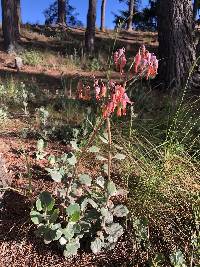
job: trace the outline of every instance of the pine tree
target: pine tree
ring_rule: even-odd
[[[58,23],[63,24],[61,25],[66,25],[66,1],[64,0],[58,0],[57,5],[58,3]]]
[[[89,54],[93,54],[94,52],[95,35],[96,17],[96,7],[97,1],[95,0],[89,0],[89,5],[87,17],[87,26],[85,36],[85,44],[86,50]]]
[[[76,18],[80,15],[76,12],[75,13],[76,9],[72,6],[70,5],[68,0],[65,0],[65,5],[66,15],[65,17],[66,21],[67,22],[63,23],[69,26],[83,26],[82,22]],[[46,9],[44,10],[45,22],[46,25],[52,24],[56,24],[59,21],[58,16],[58,0],[56,0]]]
[[[193,39],[194,35],[193,13],[192,0],[159,0],[158,7],[158,32],[159,48],[160,68],[159,72],[160,80],[164,82],[164,83],[167,88],[174,87],[179,87],[184,86],[189,74],[192,65],[195,59],[195,47]]]
[[[104,32],[105,30],[105,18],[106,4],[107,0],[102,0],[101,11],[101,23],[100,30]]]
[[[127,29],[128,31],[132,31],[133,27],[133,18],[134,8],[135,0],[129,0],[129,4],[128,2],[129,6],[129,15],[127,23]]]
[[[14,17],[15,31],[16,39],[19,40],[20,38],[20,32],[21,16],[21,11],[20,0],[15,0],[14,3],[15,1],[14,6]]]
[[[128,30],[132,30],[133,26],[134,23],[137,17],[138,13],[137,11],[138,11],[140,0],[117,0],[120,2],[125,2],[127,5],[127,10],[122,10],[119,15],[117,14],[115,14],[115,17],[114,22],[116,25],[117,27],[120,23],[123,29],[124,28]],[[136,13],[136,15],[133,14]]]
[[[16,27],[14,17],[15,5],[15,1],[11,0],[3,0],[1,1],[2,7],[2,25],[4,41],[5,49],[9,52],[14,52],[16,45],[17,40],[16,35]]]

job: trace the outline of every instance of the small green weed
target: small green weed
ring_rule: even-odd
[[[33,66],[41,65],[43,62],[43,57],[42,53],[39,52],[35,50],[26,50],[22,55],[23,63],[28,65]]]

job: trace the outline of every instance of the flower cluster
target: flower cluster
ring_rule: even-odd
[[[146,79],[153,78],[157,75],[158,65],[158,61],[154,53],[150,53],[147,49],[146,51],[146,48],[143,44],[139,50],[137,54],[134,59],[134,73],[138,74],[143,77],[146,77]]]
[[[122,84],[113,81],[109,81],[106,85],[102,80],[97,79],[96,80],[94,76],[94,82],[93,86],[94,90],[92,91],[89,85],[84,85],[80,80],[77,87],[77,94],[79,99],[86,100],[90,100],[94,96],[97,101],[99,101],[102,106],[103,112],[103,117],[106,118],[110,116],[117,110],[117,116],[126,115],[126,110],[127,104],[132,104],[132,103],[126,93],[124,84],[126,84],[126,81]],[[158,67],[158,61],[155,55],[149,52],[143,44],[140,48],[137,54],[134,59],[134,73],[142,77],[146,77],[147,79],[155,77],[157,73]],[[117,70],[119,70],[121,75],[124,73],[124,68],[127,62],[125,54],[125,47],[117,50],[114,54],[114,62]]]
[[[111,80],[108,84],[107,87],[102,80],[95,79],[94,82],[94,91],[95,99],[99,101],[103,100],[104,103],[100,102],[102,105],[103,113],[103,117],[106,118],[113,114],[116,109],[117,109],[117,116],[127,115],[126,114],[126,108],[127,104],[132,104],[132,103],[129,98],[125,91],[125,87],[123,85],[119,84],[118,83]],[[83,85],[82,81],[79,81],[77,88],[77,93],[78,99],[85,100],[90,100],[92,92],[90,90],[90,86],[88,85]]]
[[[117,116],[127,115],[126,114],[126,107],[128,103],[131,104],[132,104],[127,94],[126,94],[124,86],[123,86],[112,81],[110,83],[111,92],[109,102],[103,106],[103,117],[105,118],[109,117],[113,112],[114,114],[115,109],[117,109]]]
[[[87,85],[85,86],[82,81],[79,81],[77,87],[77,98],[79,99],[88,101],[91,100],[91,89],[89,85]]]
[[[125,53],[125,49],[124,47],[122,48],[117,50],[114,54],[114,63],[118,72],[119,69],[121,76],[124,72],[124,68],[126,64],[127,60],[126,59]]]
[[[95,97],[97,101],[98,100],[102,98],[105,98],[107,93],[107,88],[102,80],[98,81],[100,80],[96,79],[94,81]]]

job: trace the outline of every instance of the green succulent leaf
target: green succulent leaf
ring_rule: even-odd
[[[80,150],[77,145],[77,142],[75,141],[70,141],[70,145],[71,144],[73,149],[77,151],[79,151]]]
[[[62,229],[62,232],[65,237],[67,240],[71,240],[74,236],[75,233],[73,227],[74,224],[69,222],[66,228]]]
[[[97,209],[98,207],[97,203],[92,199],[88,198],[85,198],[81,204],[81,210],[84,211],[87,207],[88,203],[89,204],[94,208]]]
[[[70,221],[73,222],[77,222],[80,218],[80,210],[81,210],[79,205],[76,203],[72,204],[70,204],[67,208],[66,210],[69,217],[70,217]]]
[[[100,176],[96,178],[96,184],[100,186],[102,188],[104,188],[105,181],[104,177]]]
[[[116,243],[118,239],[123,233],[123,227],[118,223],[112,223],[110,226],[106,227],[106,231],[109,236],[108,235],[107,240],[111,243]]]
[[[80,212],[74,212],[70,217],[70,222],[78,222],[80,218]]]
[[[36,203],[36,207],[38,211],[42,211],[42,207],[41,200],[39,199],[37,199]]]
[[[37,149],[40,153],[41,152],[44,150],[45,144],[44,140],[43,139],[39,139],[37,142]]]
[[[37,211],[33,210],[30,212],[31,221],[35,224],[38,225],[43,221],[43,217],[42,214]]]
[[[115,148],[117,148],[119,150],[123,150],[124,148],[116,144],[114,144]]]
[[[108,174],[108,164],[103,164],[102,168],[105,173]]]
[[[82,234],[83,233],[89,232],[91,228],[91,224],[90,223],[85,221],[81,221],[80,224]]]
[[[113,213],[113,215],[117,217],[123,217],[127,216],[129,212],[126,206],[122,205],[118,205],[114,208]]]
[[[104,157],[100,155],[96,155],[96,159],[102,161],[107,161],[107,158]]]
[[[108,250],[113,250],[115,247],[116,243],[111,242],[107,241],[108,242],[104,242],[104,248]]]
[[[56,161],[56,157],[54,155],[50,155],[48,159],[48,160],[51,165],[55,165]]]
[[[161,253],[159,253],[155,255],[155,257],[150,260],[150,267],[155,267],[158,266],[156,267],[163,266],[163,262],[165,261],[165,258],[163,254]]]
[[[92,209],[90,210],[89,210],[85,216],[85,220],[87,220],[89,222],[93,222],[99,219],[100,218],[100,214],[96,209]]]
[[[102,246],[103,245],[101,239],[97,237],[92,243],[91,241],[91,249],[94,254],[97,254],[101,252]]]
[[[52,230],[56,230],[61,229],[61,224],[59,223],[55,223],[57,224],[53,224],[51,227]]]
[[[54,239],[55,240],[59,240],[61,238],[62,234],[62,233],[61,229],[57,229],[56,231],[56,235]]]
[[[46,170],[48,171],[52,179],[56,182],[60,183],[62,181],[62,177],[63,177],[61,172],[59,170],[51,169],[47,168]]]
[[[78,136],[78,135],[80,131],[79,129],[75,128],[73,128],[73,136],[76,140]]]
[[[47,228],[44,224],[40,224],[35,232],[36,236],[39,237],[43,237],[44,234]]]
[[[80,208],[79,204],[75,203],[74,204],[70,204],[67,208],[66,210],[68,214],[68,216],[70,216],[74,214],[76,212],[80,212]]]
[[[80,248],[80,244],[78,240],[72,239],[74,240],[72,240],[67,244],[66,244],[64,252],[64,256],[67,257],[69,257],[77,255],[78,249]]]
[[[109,195],[110,196],[114,196],[117,192],[117,190],[114,182],[113,181],[109,181],[107,185],[107,191]]]
[[[81,174],[80,176],[79,174],[79,179],[80,183],[84,185],[91,186],[92,179],[91,178],[88,174]]]
[[[69,158],[67,160],[70,165],[75,166],[75,165],[77,162],[77,160],[74,154],[71,154],[73,155]]]
[[[61,237],[59,240],[60,245],[64,246],[67,242],[67,239],[65,237]]]
[[[36,155],[36,159],[39,160],[43,160],[45,156],[45,153],[43,153],[39,152],[39,154],[37,151]]]
[[[44,239],[45,244],[49,244],[51,241],[56,240],[57,240],[57,234],[58,236],[57,230],[53,230],[50,225],[46,225],[42,224],[38,226],[38,228],[35,233],[36,233],[37,236],[45,238]]]
[[[113,223],[113,216],[111,212],[106,208],[102,207],[104,208],[101,208],[101,213],[102,215],[105,219],[105,223],[109,224]]]
[[[106,131],[103,133],[103,137],[108,140],[108,133]]]
[[[178,267],[185,267],[187,266],[184,258],[184,255],[181,250],[178,250],[176,251],[172,254],[170,256],[170,260],[173,266]]]
[[[73,230],[74,234],[79,234],[81,231],[81,224],[79,223],[75,223],[77,224],[73,224]]]
[[[42,209],[45,210],[51,211],[53,209],[55,202],[54,198],[52,198],[51,194],[48,192],[45,191],[43,192],[39,195],[39,199],[41,202]]]
[[[56,240],[57,235],[57,231],[55,230],[53,230],[49,228],[48,227],[44,233],[44,240],[46,244],[48,244],[54,240]]]
[[[100,136],[99,137],[100,139],[103,143],[108,144],[108,138],[107,138]]]
[[[126,157],[124,154],[118,153],[112,158],[120,160],[124,160]]]
[[[58,218],[59,214],[59,209],[55,209],[55,211],[54,209],[50,216],[49,221],[51,223],[55,223]]]
[[[92,153],[98,153],[100,150],[101,149],[95,146],[93,146],[89,148],[88,151]]]

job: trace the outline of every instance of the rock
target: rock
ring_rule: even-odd
[[[10,44],[7,50],[7,53],[10,54],[14,54],[15,53],[15,49],[16,49],[14,45],[12,44]]]
[[[23,66],[23,61],[21,57],[15,57],[15,67],[19,72],[20,70]]]
[[[5,190],[4,189],[10,186],[12,181],[11,182],[11,177],[7,171],[5,163],[5,161],[0,153],[0,203],[2,199],[5,192]]]

